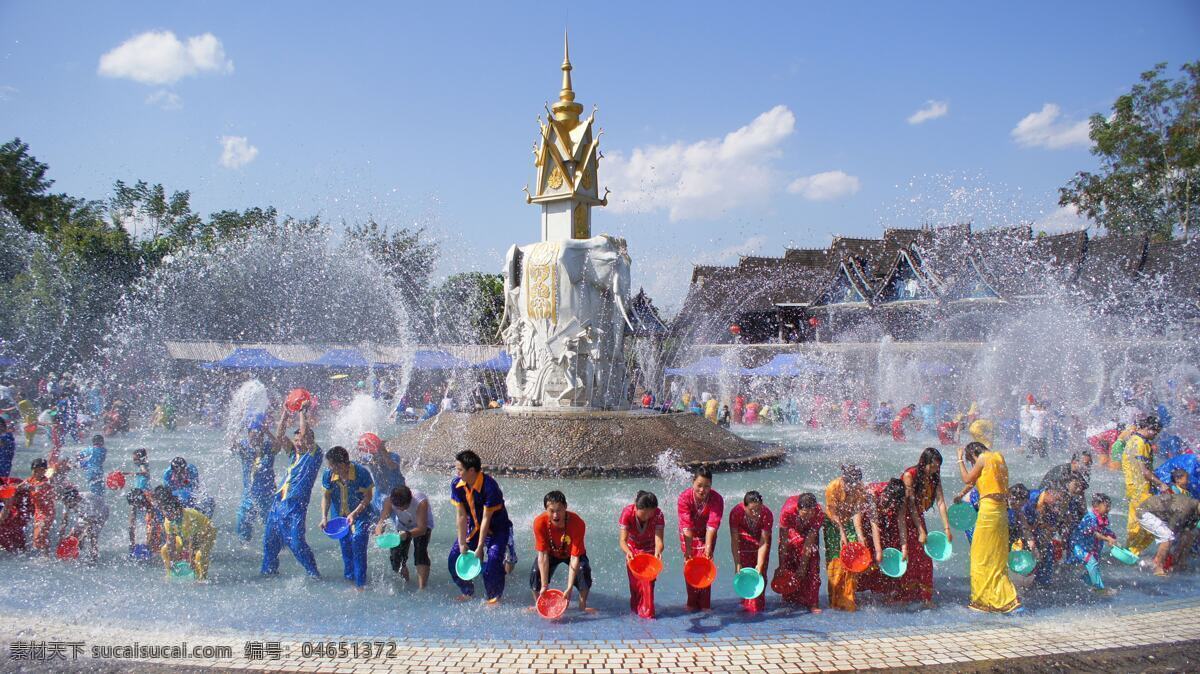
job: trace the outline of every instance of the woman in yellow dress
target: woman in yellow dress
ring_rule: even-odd
[[[974,486],[979,492],[979,509],[974,531],[970,553],[971,598],[969,608],[986,612],[1010,613],[1021,608],[1014,586],[1008,576],[1009,531],[1007,511],[1008,471],[1004,458],[998,451],[990,450],[980,442],[972,442],[958,450],[958,464],[964,484],[963,490],[953,499],[957,504]]]

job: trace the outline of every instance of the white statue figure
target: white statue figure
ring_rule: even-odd
[[[597,409],[618,409],[627,407],[624,345],[627,330],[632,330],[625,308],[629,295],[629,262],[624,239],[603,235],[589,238],[549,241],[509,248],[505,268],[504,342],[513,362],[507,379],[509,394],[517,405],[555,407],[583,407]]]

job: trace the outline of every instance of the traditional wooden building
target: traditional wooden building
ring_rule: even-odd
[[[1151,312],[1155,320],[1143,321],[1149,333],[1186,329],[1200,320],[1200,243],[1182,240],[1154,242],[1143,236],[1089,237],[1085,231],[1036,236],[1029,225],[974,231],[969,224],[934,228],[887,229],[879,239],[836,237],[828,249],[786,250],[782,257],[743,257],[736,266],[694,266],[688,295],[672,326],[672,333],[692,343],[831,341],[875,341],[887,335],[896,340],[983,341],[1007,316],[1044,306],[1059,306],[1111,318],[1116,333],[1126,319]]]

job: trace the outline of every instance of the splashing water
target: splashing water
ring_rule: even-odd
[[[679,451],[669,448],[659,454],[655,461],[656,472],[666,483],[670,491],[685,488],[691,481],[692,475],[679,464]]]
[[[381,403],[368,394],[356,394],[351,401],[340,408],[334,420],[331,431],[332,442],[354,451],[358,438],[366,432],[380,433],[386,422],[386,409]]]
[[[227,444],[232,444],[244,434],[250,417],[257,414],[266,414],[269,404],[269,397],[265,385],[257,379],[252,379],[240,385],[232,394],[225,417],[224,438]]]

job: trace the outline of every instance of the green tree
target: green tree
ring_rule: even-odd
[[[426,322],[433,329],[418,337],[428,342],[468,344],[500,344],[498,330],[503,310],[503,279],[502,275],[477,272],[453,274],[430,292],[425,310]]]
[[[1117,99],[1108,118],[1098,114],[1090,118],[1090,138],[1093,143],[1092,153],[1101,159],[1099,173],[1078,172],[1060,192],[1059,205],[1071,205],[1111,232],[1123,234],[1147,233],[1159,240],[1170,239],[1177,231],[1186,237],[1192,235],[1200,210],[1200,60],[1181,66],[1182,76],[1176,80],[1164,78],[1165,62],[1141,75],[1141,81]]]
[[[436,244],[422,239],[425,232],[424,228],[411,229],[405,228],[394,230],[379,224],[374,219],[346,227],[346,242],[350,245],[362,245],[383,267],[404,298],[405,308],[412,315],[418,308],[429,286],[429,279],[436,264],[438,252]]]

